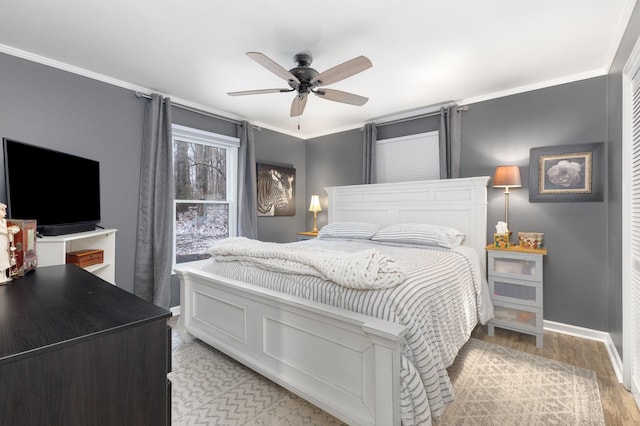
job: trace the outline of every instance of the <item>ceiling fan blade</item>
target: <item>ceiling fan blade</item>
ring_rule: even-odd
[[[288,92],[293,91],[293,89],[260,89],[256,90],[241,91],[231,92],[226,93],[231,96],[256,95],[254,94],[258,94],[277,93]]]
[[[300,82],[298,78],[286,69],[265,55],[259,52],[248,52],[245,54],[275,74],[288,81],[291,80],[299,84]]]
[[[294,97],[291,107],[290,117],[296,117],[301,115],[304,111],[307,102],[307,98],[306,94],[299,94]]]
[[[312,84],[318,81],[318,86],[322,86],[331,84],[340,81],[365,70],[373,66],[370,60],[364,56],[360,56],[331,68],[319,74],[311,80]]]
[[[325,99],[348,104],[360,106],[364,105],[368,100],[368,98],[354,94],[338,90],[332,89],[321,89],[314,92],[317,96]]]

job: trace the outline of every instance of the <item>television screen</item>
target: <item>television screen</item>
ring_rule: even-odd
[[[37,221],[38,231],[44,235],[56,235],[93,230],[100,219],[100,193],[99,162],[69,154],[40,147],[4,138],[4,160],[8,218],[19,219],[33,219]]]

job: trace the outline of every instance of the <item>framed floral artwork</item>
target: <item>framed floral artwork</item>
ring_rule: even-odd
[[[534,148],[530,149],[530,183],[529,198],[530,202],[603,201],[604,175],[604,142]]]

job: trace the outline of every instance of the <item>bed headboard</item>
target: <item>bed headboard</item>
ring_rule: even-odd
[[[329,187],[325,188],[328,195],[328,222],[356,221],[387,225],[402,223],[428,223],[455,228],[466,234],[463,244],[474,248],[477,252],[482,264],[485,257],[487,218],[487,186],[490,176],[478,177],[392,183]]]

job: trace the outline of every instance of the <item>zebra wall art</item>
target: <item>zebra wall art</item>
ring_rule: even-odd
[[[258,216],[291,216],[295,215],[295,169],[291,168],[264,164],[257,164],[257,212]]]

